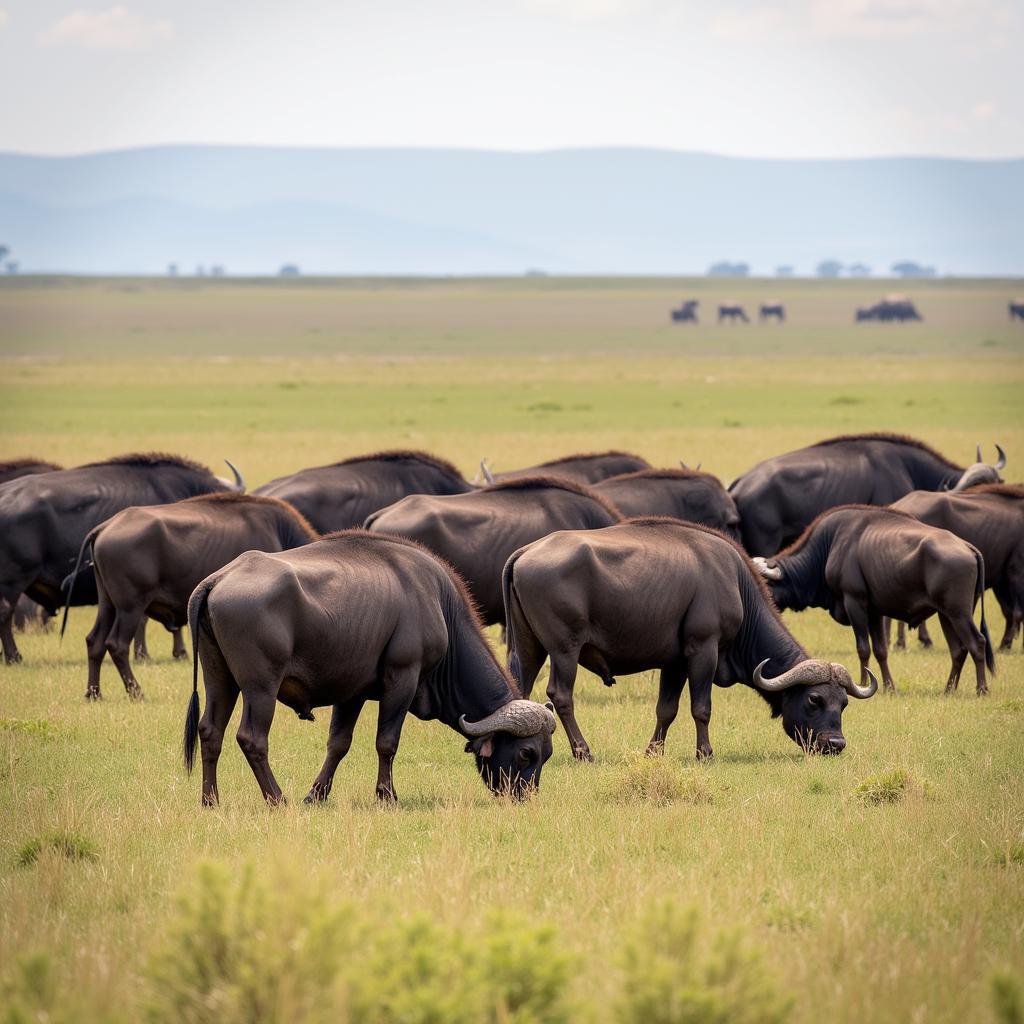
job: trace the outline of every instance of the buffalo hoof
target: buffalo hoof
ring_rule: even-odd
[[[710,761],[713,757],[713,749],[709,746],[705,747],[698,747],[696,754],[696,758],[699,762]]]
[[[136,649],[134,653],[134,660],[137,662],[147,662],[151,660],[147,649]]]
[[[83,698],[88,701],[98,701],[102,699],[100,691],[99,690],[88,689]]]
[[[987,687],[979,687],[976,692],[976,696],[980,698],[989,696],[990,692]]]
[[[136,686],[126,688],[126,693],[130,700],[140,702],[144,700],[144,694],[140,687]]]
[[[177,661],[188,660],[189,656],[187,651],[175,651],[173,654],[173,659]]]
[[[328,792],[317,789],[311,789],[309,793],[303,798],[303,803],[307,805],[313,805],[322,804],[326,802],[328,796]]]
[[[934,644],[932,640],[928,639],[922,639],[920,642],[921,647],[924,649],[929,649],[933,648]]]
[[[579,761],[593,763],[595,759],[588,747],[578,747],[573,750],[574,758]]]
[[[4,658],[5,664],[9,665],[18,664],[23,661],[22,655],[16,652],[14,655],[5,655]]]
[[[384,806],[395,806],[398,802],[397,794],[393,791],[379,786],[376,791],[376,797],[380,804]]]

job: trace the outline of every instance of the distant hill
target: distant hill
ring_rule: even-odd
[[[940,273],[1024,275],[1024,160],[978,161],[926,158],[815,161],[746,159],[644,149],[587,149],[529,153],[415,149],[308,149],[253,147],[172,146],[54,158],[0,153],[0,238],[25,270],[107,273],[163,273],[170,262],[186,273],[218,263],[234,274],[274,273],[282,263],[295,263],[306,273],[517,274],[534,267],[553,273],[701,273],[718,260],[747,262],[755,274],[770,274],[782,263],[808,274],[824,258],[866,263],[880,274],[901,258],[936,266]]]

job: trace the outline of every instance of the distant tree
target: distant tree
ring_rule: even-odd
[[[10,251],[8,246],[0,244],[0,262],[4,262],[3,261],[9,253]]]
[[[287,264],[282,265],[278,273],[282,277],[296,277],[300,276],[300,270],[298,266],[294,264]]]
[[[794,276],[795,271],[792,265],[781,265],[776,267],[775,273],[777,277],[790,277]]]
[[[8,275],[17,275],[19,268],[19,263],[15,261],[8,261],[5,265],[5,270]]]
[[[871,273],[871,267],[863,263],[858,262],[849,265],[846,270],[850,276],[859,277],[868,277]]]
[[[718,277],[748,277],[750,270],[749,264],[741,262],[735,262],[722,261],[714,263],[710,266],[707,272],[707,276]]]
[[[214,277],[222,277],[226,274],[223,265],[213,265],[210,269],[210,275]]]
[[[816,272],[819,277],[830,278],[838,278],[842,272],[843,268],[843,264],[836,260],[830,258],[819,263],[816,268]]]
[[[934,277],[936,272],[934,267],[921,265],[913,261],[906,260],[892,265],[891,269],[893,273],[899,276],[908,278]]]
[[[174,263],[170,263],[167,268],[167,272],[168,276],[172,277],[176,277],[178,274],[178,266]]]
[[[525,271],[525,277],[546,277],[548,273],[544,270],[539,268],[530,268]]]

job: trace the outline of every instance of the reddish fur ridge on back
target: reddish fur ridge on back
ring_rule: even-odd
[[[35,465],[47,466],[54,470],[60,470],[62,467],[47,460],[30,457],[26,457],[5,461],[0,461],[0,474]]]
[[[311,540],[318,540],[320,536],[304,516],[292,505],[287,501],[273,497],[235,492],[214,492],[180,500],[177,504],[195,503],[200,504],[259,504],[276,506],[290,515],[296,520],[303,531],[307,533]]]
[[[819,514],[790,545],[772,557],[778,558],[792,554],[801,549],[819,524],[824,519],[838,512],[849,510],[858,510],[875,514],[896,517],[920,524],[920,521],[908,513],[886,506],[871,505],[851,503],[832,507]]]
[[[565,456],[539,464],[538,469],[553,467],[572,461],[584,461],[609,457],[630,458],[646,463],[645,459],[633,453],[619,450],[610,450],[602,452],[578,453]]]
[[[817,442],[807,447],[821,447],[853,441],[881,441],[915,448],[924,451],[952,469],[963,472],[965,467],[960,466],[953,462],[926,443],[910,436],[887,432],[869,432],[867,433],[840,435]]]
[[[599,483],[601,484],[636,479],[686,479],[703,478],[718,482],[717,477],[707,471],[692,469],[652,468],[634,471],[607,478]]]
[[[207,467],[187,458],[163,452],[146,452],[144,453],[129,453],[94,462],[84,464],[81,468],[96,467],[110,465],[123,465],[157,467],[162,466],[172,466],[188,469],[209,475],[213,475]]]
[[[570,492],[585,497],[599,505],[617,521],[622,519],[622,515],[611,502],[593,488],[571,479],[544,475],[536,475],[501,480],[480,489],[475,493],[490,493],[515,490],[537,490],[552,489]]]
[[[460,480],[464,479],[458,469],[450,462],[430,453],[418,450],[410,450],[396,449],[382,451],[350,457],[331,464],[337,466],[363,462],[378,461],[390,462],[397,461],[416,461],[440,470]]]
[[[1024,499],[1024,484],[994,483],[987,483],[972,486],[958,493],[965,495],[989,493],[1017,499]]]
[[[320,537],[319,541],[344,540],[378,543],[387,543],[411,548],[425,555],[438,564],[447,575],[464,603],[471,623],[481,642],[491,650],[483,631],[483,627],[478,608],[462,576],[444,559],[419,542],[403,536],[372,532],[362,528],[354,528],[329,533]],[[517,697],[522,696],[518,685],[508,671],[491,652],[495,662]]]

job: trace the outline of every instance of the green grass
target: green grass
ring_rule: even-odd
[[[577,714],[598,761],[575,764],[559,730],[538,798],[521,807],[491,799],[451,730],[409,719],[396,765],[399,808],[374,805],[373,707],[368,708],[326,807],[296,804],[320,766],[329,715],[302,723],[281,707],[270,740],[274,769],[292,804],[268,811],[236,745],[224,745],[219,810],[199,808],[199,779],[185,777],[179,754],[190,672],[170,659],[170,637],[150,627],[154,663],[139,668],[147,701],[131,704],[108,663],[101,704],[85,703],[84,639],[91,611],[76,609],[62,646],[52,632],[19,637],[26,664],[0,670],[0,997],[56,1020],[139,1019],[153,999],[154,964],[178,929],[206,941],[178,898],[202,891],[198,864],[211,860],[239,879],[249,866],[262,886],[345,907],[369,922],[424,914],[442,930],[441,949],[460,932],[479,937],[497,907],[555,929],[555,948],[572,959],[572,1020],[628,1019],[623,992],[647,999],[666,976],[702,993],[737,928],[779,989],[766,1014],[792,1000],[792,1021],[992,1021],[1018,998],[1024,963],[1024,772],[1024,654],[1000,655],[990,700],[978,701],[968,679],[952,699],[940,695],[949,663],[943,644],[891,656],[902,697],[852,703],[843,720],[849,748],[837,759],[803,755],[744,686],[714,693],[714,764],[693,764],[694,733],[685,702],[661,760],[638,759],[654,725],[655,678],[643,674],[607,688],[583,671],[577,690]],[[0,456],[29,453],[71,464],[129,449],[179,450],[214,466],[224,455],[239,463],[252,486],[300,466],[390,446],[427,447],[451,458],[470,476],[483,455],[499,470],[567,452],[612,446],[635,450],[657,464],[698,463],[728,481],[758,459],[841,431],[888,429],[913,433],[967,462],[977,441],[1007,448],[1009,480],[1024,477],[1024,328],[1005,323],[1005,302],[1018,284],[930,281],[912,289],[928,320],[910,327],[849,325],[851,307],[892,287],[888,283],[549,281],[230,283],[4,280],[0,285]],[[672,328],[665,323],[667,306],[686,294],[728,294],[749,302],[775,294],[789,302],[791,326]],[[623,958],[669,899],[679,914],[659,928],[693,956],[692,970],[673,961],[671,948],[651,948],[658,967],[647,989]],[[786,617],[815,655],[854,665],[853,636],[818,612]],[[287,973],[294,956],[252,961]],[[1001,636],[1002,617],[989,599],[991,633]],[[307,919],[286,919],[299,937]],[[271,926],[258,941],[282,941]],[[690,909],[702,923],[690,938]]]

